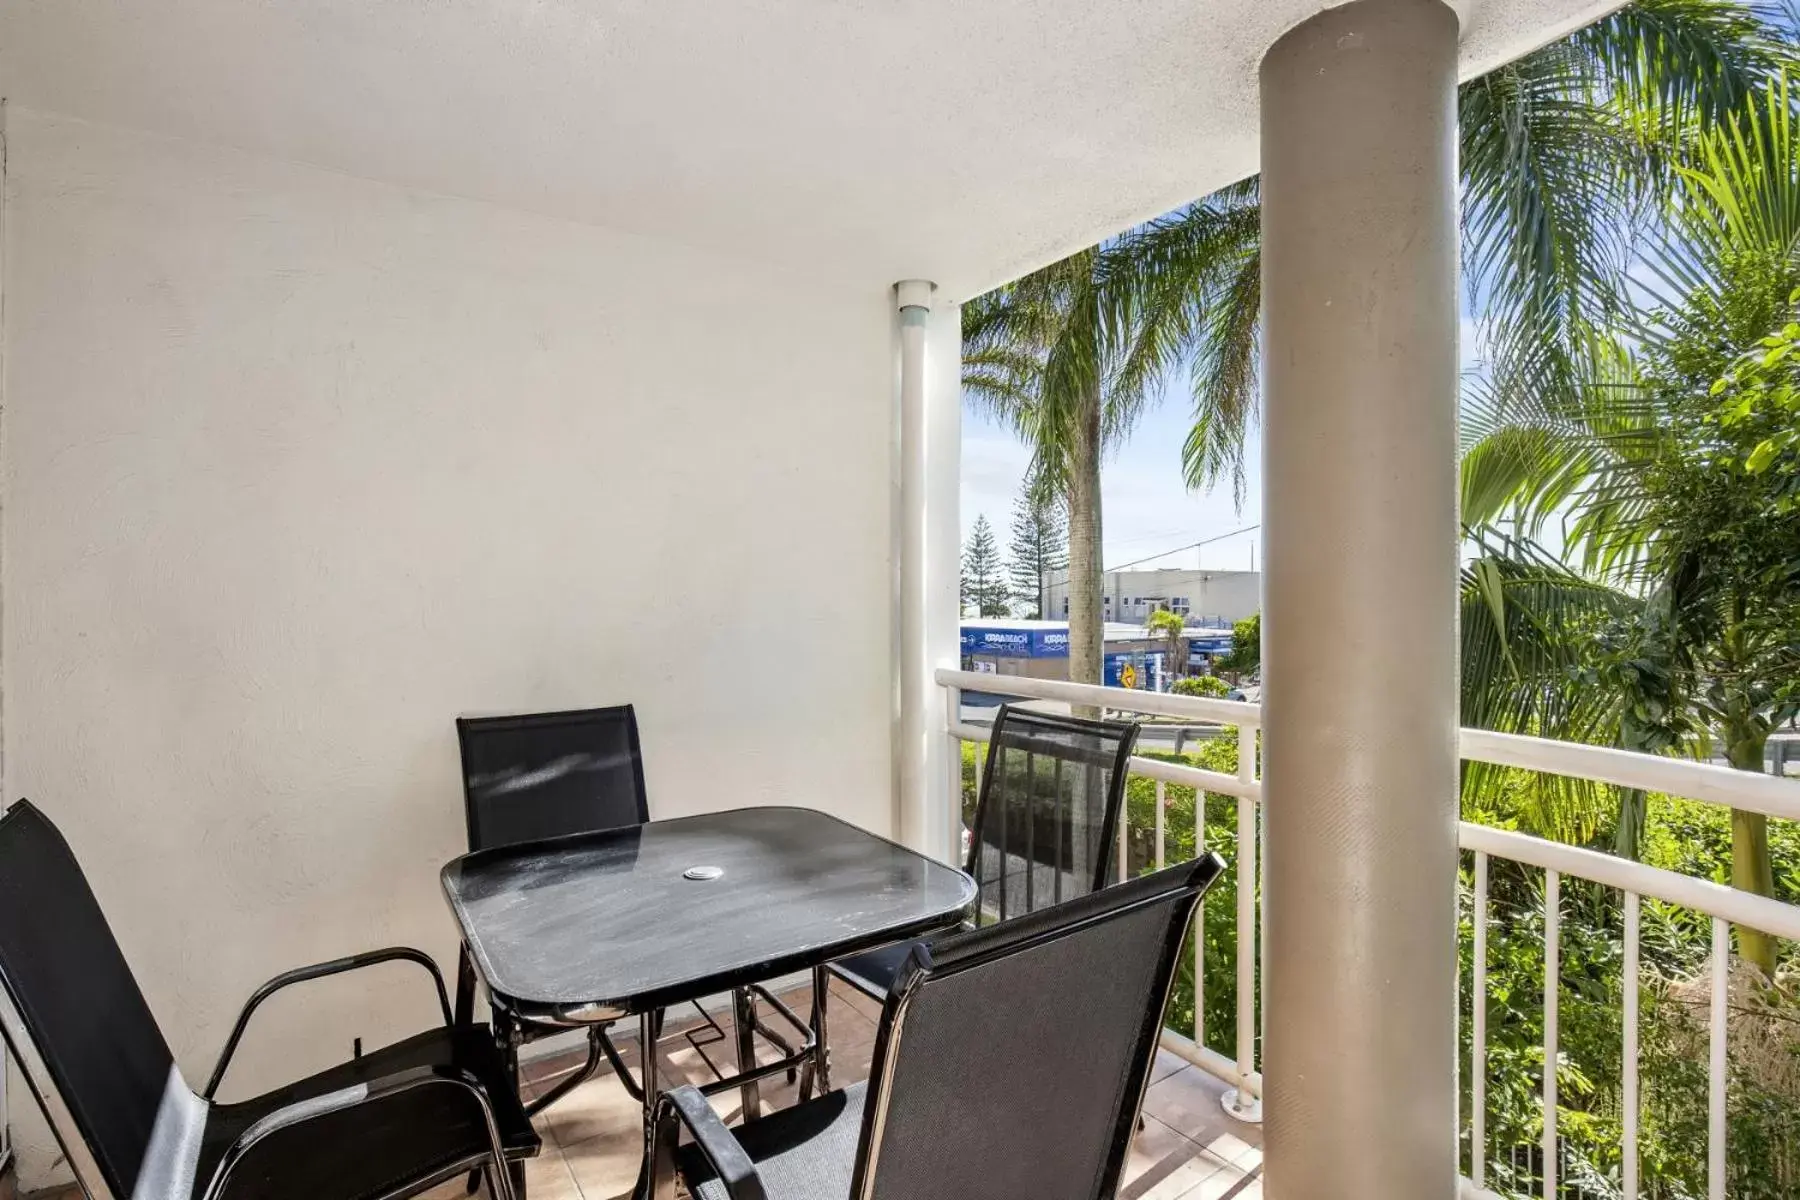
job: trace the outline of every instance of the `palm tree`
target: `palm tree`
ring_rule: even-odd
[[[1665,183],[1694,131],[1759,89],[1788,52],[1766,20],[1732,0],[1643,0],[1638,4],[1464,87],[1461,94],[1465,253],[1472,290],[1486,300],[1488,339],[1496,354],[1527,359],[1549,372],[1580,357],[1566,348],[1615,306],[1626,241],[1639,202]],[[1172,372],[1187,367],[1196,417],[1183,452],[1189,486],[1206,488],[1228,477],[1243,498],[1245,436],[1256,420],[1261,268],[1259,182],[1252,178],[964,305],[964,389],[972,401],[1015,429],[1034,450],[1035,465],[1066,498],[1069,518],[1071,680],[1099,683],[1102,657],[1100,464],[1107,448],[1128,430]],[[1516,340],[1503,336],[1527,319],[1550,339]]]
[[[1033,475],[1066,501],[1069,550],[1070,680],[1098,684],[1102,676],[1100,467],[1105,451],[1127,433],[1144,405],[1145,391],[1118,386],[1116,365],[1127,339],[1126,308],[1104,272],[1101,248],[1085,250],[966,304],[963,310],[963,389],[968,399],[1009,425],[1033,448]]]
[[[1800,705],[1800,529],[1784,484],[1748,466],[1768,431],[1784,425],[1785,414],[1771,414],[1766,428],[1739,419],[1732,387],[1743,363],[1786,372],[1789,387],[1795,367],[1765,349],[1767,336],[1792,326],[1800,284],[1800,149],[1791,94],[1784,79],[1694,140],[1678,173],[1678,191],[1668,219],[1648,240],[1636,284],[1645,311],[1611,338],[1591,331],[1562,371],[1523,361],[1465,395],[1465,408],[1477,437],[1464,457],[1464,514],[1473,521],[1507,519],[1528,535],[1559,519],[1571,554],[1588,574],[1644,598],[1640,625],[1657,636],[1647,660],[1671,682],[1661,731],[1642,721],[1612,728],[1622,745],[1649,729],[1665,743],[1681,734],[1682,713],[1717,736],[1734,768],[1761,772],[1768,733]],[[1733,883],[1763,895],[1773,891],[1765,817],[1738,811],[1733,814]],[[1768,937],[1740,929],[1739,953],[1771,973],[1776,949]],[[1543,684],[1548,695],[1598,683],[1618,702],[1620,681],[1566,676]],[[1554,736],[1568,736],[1557,713],[1524,716]]]
[[[1152,635],[1161,635],[1164,641],[1169,676],[1172,681],[1186,677],[1189,663],[1189,645],[1185,632],[1185,620],[1181,615],[1167,609],[1160,609],[1150,614],[1146,624],[1146,632]]]
[[[1654,752],[1670,748],[1689,731],[1680,718],[1686,702],[1668,666],[1666,597],[1641,595],[1595,581],[1573,570],[1535,544],[1490,528],[1470,531],[1480,553],[1463,567],[1461,582],[1461,719],[1468,726]],[[1567,841],[1587,842],[1605,817],[1609,789],[1584,780],[1533,771],[1525,780],[1519,810],[1537,834]],[[1638,858],[1644,821],[1645,795],[1639,790],[1618,792],[1613,849],[1624,857]],[[1463,767],[1464,804],[1479,808],[1497,787],[1508,769],[1469,761]]]
[[[1487,350],[1495,360],[1522,359],[1540,374],[1565,375],[1575,370],[1587,332],[1621,311],[1634,232],[1665,194],[1696,136],[1767,87],[1793,53],[1768,11],[1733,0],[1641,0],[1597,23],[1461,87],[1459,95],[1464,270]],[[1244,436],[1257,419],[1260,298],[1260,207],[1257,181],[1253,178],[1142,226],[1107,249],[1101,272],[1134,303],[1133,343],[1121,364],[1121,386],[1157,387],[1171,371],[1186,366],[1196,418],[1183,452],[1188,484],[1202,490],[1229,478],[1242,499]]]

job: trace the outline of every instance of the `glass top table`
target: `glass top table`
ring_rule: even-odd
[[[473,962],[494,1001],[526,1019],[575,1025],[598,1023],[649,1012],[957,925],[971,909],[977,890],[968,875],[824,813],[790,806],[737,809],[473,853],[446,864],[440,880]]]

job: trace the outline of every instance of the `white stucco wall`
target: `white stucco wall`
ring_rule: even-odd
[[[464,839],[452,719],[459,712],[636,702],[656,815],[774,802],[808,804],[890,832],[892,300],[885,286],[835,293],[674,245],[13,108],[5,258],[4,669],[6,797],[30,796],[65,829],[191,1081],[198,1084],[252,985],[286,967],[386,943],[421,944],[450,966],[453,938],[435,875]],[[426,1020],[428,992],[395,968],[390,978],[324,987],[267,1008],[226,1093],[270,1082]],[[51,1156],[35,1113],[14,1110],[25,1187],[43,1183]],[[823,556],[835,561],[829,595],[813,586]]]

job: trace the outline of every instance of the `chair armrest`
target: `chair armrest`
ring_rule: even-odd
[[[452,1015],[446,986],[435,961],[421,951],[407,947],[390,947],[349,956],[295,969],[276,976],[265,983],[254,992],[240,1013],[202,1095],[209,1100],[213,1099],[252,1015],[260,1005],[272,995],[288,986],[392,961],[412,962],[426,970],[432,978],[446,1027],[452,1024]]]
[[[732,1200],[766,1200],[766,1194],[754,1163],[716,1113],[698,1088],[686,1085],[664,1093],[659,1102],[664,1111],[674,1113],[688,1129],[696,1145],[716,1174]]]
[[[224,1152],[201,1200],[219,1200],[233,1170],[254,1147],[274,1134],[317,1118],[372,1103],[425,1086],[447,1086],[461,1088],[479,1108],[494,1165],[490,1178],[496,1191],[495,1200],[514,1200],[515,1195],[506,1165],[504,1146],[487,1093],[475,1075],[461,1068],[437,1065],[410,1068],[376,1080],[301,1100],[271,1112],[249,1126]]]

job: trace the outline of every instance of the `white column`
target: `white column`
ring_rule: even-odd
[[[958,505],[960,441],[960,307],[934,301],[934,284],[910,279],[896,285],[900,351],[899,638],[898,831],[903,843],[939,857],[950,857],[953,845],[952,742],[946,735],[945,691],[934,682],[935,669],[958,663],[957,582],[960,536]]]
[[[1272,1196],[1446,1200],[1456,1194],[1455,973],[1457,733],[1456,290],[1456,16],[1440,0],[1360,0],[1319,14],[1281,37],[1261,64],[1265,428],[1265,746],[1267,950],[1264,1103],[1267,1192]]]

